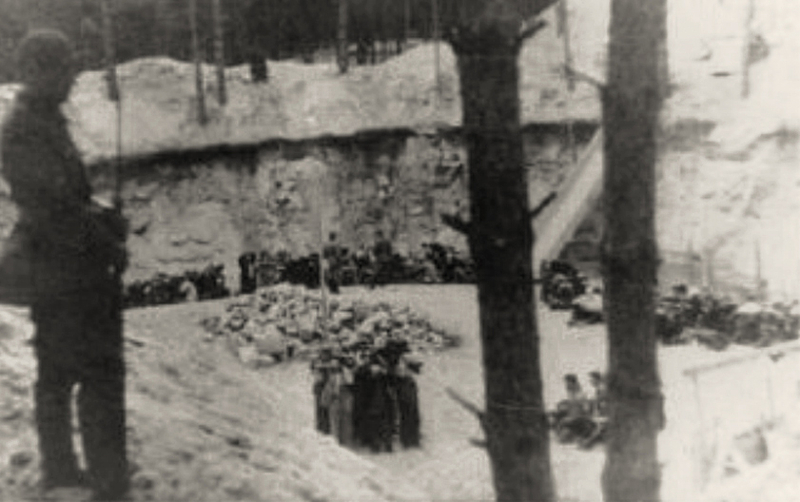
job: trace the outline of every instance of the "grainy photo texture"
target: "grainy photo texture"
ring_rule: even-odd
[[[0,501],[223,501],[786,502],[800,489],[800,252],[800,2],[788,0],[0,0]]]

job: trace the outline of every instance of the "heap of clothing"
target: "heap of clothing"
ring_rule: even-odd
[[[673,286],[672,294],[659,299],[656,316],[656,332],[659,339],[665,344],[671,345],[693,343],[698,343],[714,350],[723,350],[732,344],[765,347],[778,343],[797,339],[799,335],[800,319],[800,304],[796,301],[788,304],[782,303],[767,304],[751,301],[740,304],[710,294],[692,290],[682,285]]]
[[[540,270],[541,296],[542,301],[554,310],[571,309],[575,300],[587,292],[587,278],[568,262],[556,260],[542,262]]]
[[[591,395],[587,395],[584,391],[577,375],[571,373],[564,376],[567,398],[558,403],[556,409],[549,413],[549,424],[557,440],[563,444],[576,444],[582,448],[588,449],[604,440],[608,415],[605,377],[602,373],[595,371],[589,374],[592,391]]]
[[[334,436],[341,445],[348,447],[364,447],[376,453],[393,451],[396,443],[405,448],[419,447],[421,442],[417,384],[413,375],[420,373],[422,362],[412,354],[407,340],[389,338],[380,344],[371,344],[365,340],[348,345],[329,345],[320,349],[311,362],[311,369],[314,375],[314,390],[316,426],[318,431]]]
[[[422,353],[454,346],[457,342],[456,337],[436,328],[425,318],[407,308],[397,308],[385,303],[369,303],[362,301],[336,297],[325,304],[319,292],[299,286],[282,284],[259,289],[255,295],[242,296],[231,300],[224,315],[204,319],[201,323],[210,337],[224,340],[244,364],[255,366],[268,366],[288,359],[313,357],[321,347],[330,345],[338,347],[367,347],[378,350],[391,341],[404,341],[411,352]]]

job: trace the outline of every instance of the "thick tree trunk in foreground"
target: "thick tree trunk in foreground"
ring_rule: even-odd
[[[461,82],[464,128],[468,153],[471,214],[469,241],[471,252],[476,264],[486,396],[486,411],[483,423],[490,457],[497,500],[513,502],[527,501],[546,502],[553,500],[554,494],[550,463],[548,427],[543,402],[539,347],[532,282],[532,235],[526,175],[523,159],[518,88],[518,23],[485,23],[474,31],[462,32],[454,43]]]
[[[604,182],[606,229],[604,248],[605,297],[609,343],[609,393],[610,419],[607,434],[607,456],[603,479],[604,499],[609,502],[659,501],[660,475],[657,454],[657,434],[663,426],[663,397],[660,390],[654,322],[657,264],[657,249],[655,229],[655,187],[656,145],[661,94],[659,79],[659,38],[664,34],[665,0],[612,0],[608,79],[603,99],[606,168]]]

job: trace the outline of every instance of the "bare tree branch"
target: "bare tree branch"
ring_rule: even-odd
[[[565,72],[568,77],[583,81],[597,88],[598,90],[603,91],[606,89],[606,84],[603,82],[595,78],[572,67],[564,65],[563,67]]]
[[[535,220],[544,210],[548,206],[555,200],[557,196],[557,192],[553,191],[543,200],[539,204],[539,205],[530,212],[530,216],[532,220]]]
[[[517,43],[520,47],[527,39],[531,38],[538,32],[542,29],[548,25],[544,20],[540,19],[535,19],[532,24],[523,23],[521,31],[517,39]]]
[[[486,449],[487,447],[487,442],[488,441],[475,438],[469,438],[469,443],[473,446],[480,448]]]
[[[462,396],[460,394],[450,387],[447,387],[446,390],[447,395],[470,413],[476,416],[480,422],[483,427],[485,413],[476,405]]]

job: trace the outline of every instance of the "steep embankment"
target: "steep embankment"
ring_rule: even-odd
[[[270,375],[244,369],[223,345],[206,339],[197,321],[207,314],[224,309],[222,303],[206,303],[166,309],[145,309],[129,312],[126,319],[126,355],[128,370],[128,439],[133,472],[133,500],[182,501],[186,502],[236,500],[259,501],[373,501],[426,500],[422,493],[313,431],[309,424],[287,418],[280,404],[288,398],[279,386],[270,385]],[[28,342],[32,330],[24,311],[0,309],[0,500],[23,500],[33,495],[38,477],[38,457],[33,424],[32,387],[36,365]]]

